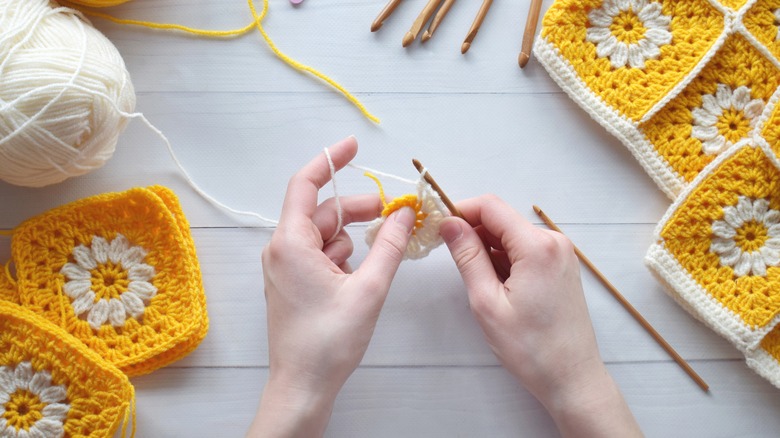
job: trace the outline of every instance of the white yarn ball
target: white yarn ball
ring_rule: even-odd
[[[123,60],[116,48],[77,11],[62,7],[48,0],[0,0],[0,179],[16,185],[39,187],[60,182],[69,177],[84,174],[101,166],[112,156],[119,136],[135,106],[135,93]]]

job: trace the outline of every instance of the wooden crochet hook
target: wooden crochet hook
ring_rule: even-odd
[[[521,50],[518,59],[519,68],[524,68],[531,56],[532,48],[542,4],[542,0],[532,0],[530,6],[522,41]]]
[[[445,0],[433,18],[431,23],[428,29],[423,34],[421,38],[421,42],[425,42],[431,38],[443,19],[449,11],[456,0]]]
[[[428,2],[419,15],[408,32],[404,35],[402,42],[403,47],[409,46],[416,38],[423,27],[428,21],[441,3],[442,0],[429,0]]]
[[[423,177],[423,178],[433,189],[439,196],[446,207],[450,210],[451,214],[465,220],[465,218],[445,193],[423,165],[416,159],[412,159],[413,164],[417,170]]]
[[[391,0],[382,10],[378,15],[374,21],[371,26],[371,32],[375,32],[381,28],[384,22],[395,10],[402,0]]]
[[[634,318],[694,381],[700,387],[707,393],[709,390],[709,386],[672,347],[632,305],[628,301],[616,288],[577,247],[573,245],[575,253],[578,257],[596,276],[609,291]],[[549,228],[562,234],[564,234],[560,228],[537,206],[534,205],[533,208],[535,212],[545,223]]]
[[[464,54],[468,51],[471,45],[483,22],[486,15],[492,4],[493,0],[484,0],[473,23],[461,47],[461,53]]]

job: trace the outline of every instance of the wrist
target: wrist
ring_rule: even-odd
[[[617,385],[611,377],[602,361],[599,359],[590,365],[581,367],[581,371],[539,400],[544,404],[563,436],[572,436],[583,437],[608,435],[629,437],[642,436],[639,428]]]
[[[248,435],[250,437],[315,437],[322,436],[330,418],[337,393],[323,390],[315,390],[302,387],[299,382],[278,378],[271,377],[264,388],[259,409]]]

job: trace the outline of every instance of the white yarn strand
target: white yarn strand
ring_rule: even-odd
[[[337,226],[333,234],[325,243],[326,244],[334,240],[343,228],[343,212],[337,187],[336,178],[336,169],[329,151],[328,148],[324,148],[324,153],[327,159],[329,167],[332,187],[334,195],[334,199],[336,206],[337,222]]]

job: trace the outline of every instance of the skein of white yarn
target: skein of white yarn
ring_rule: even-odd
[[[46,0],[0,0],[0,179],[16,185],[39,187],[60,182],[69,177],[84,174],[101,166],[112,156],[119,136],[135,106],[135,93],[123,60],[113,44],[76,11]]]

